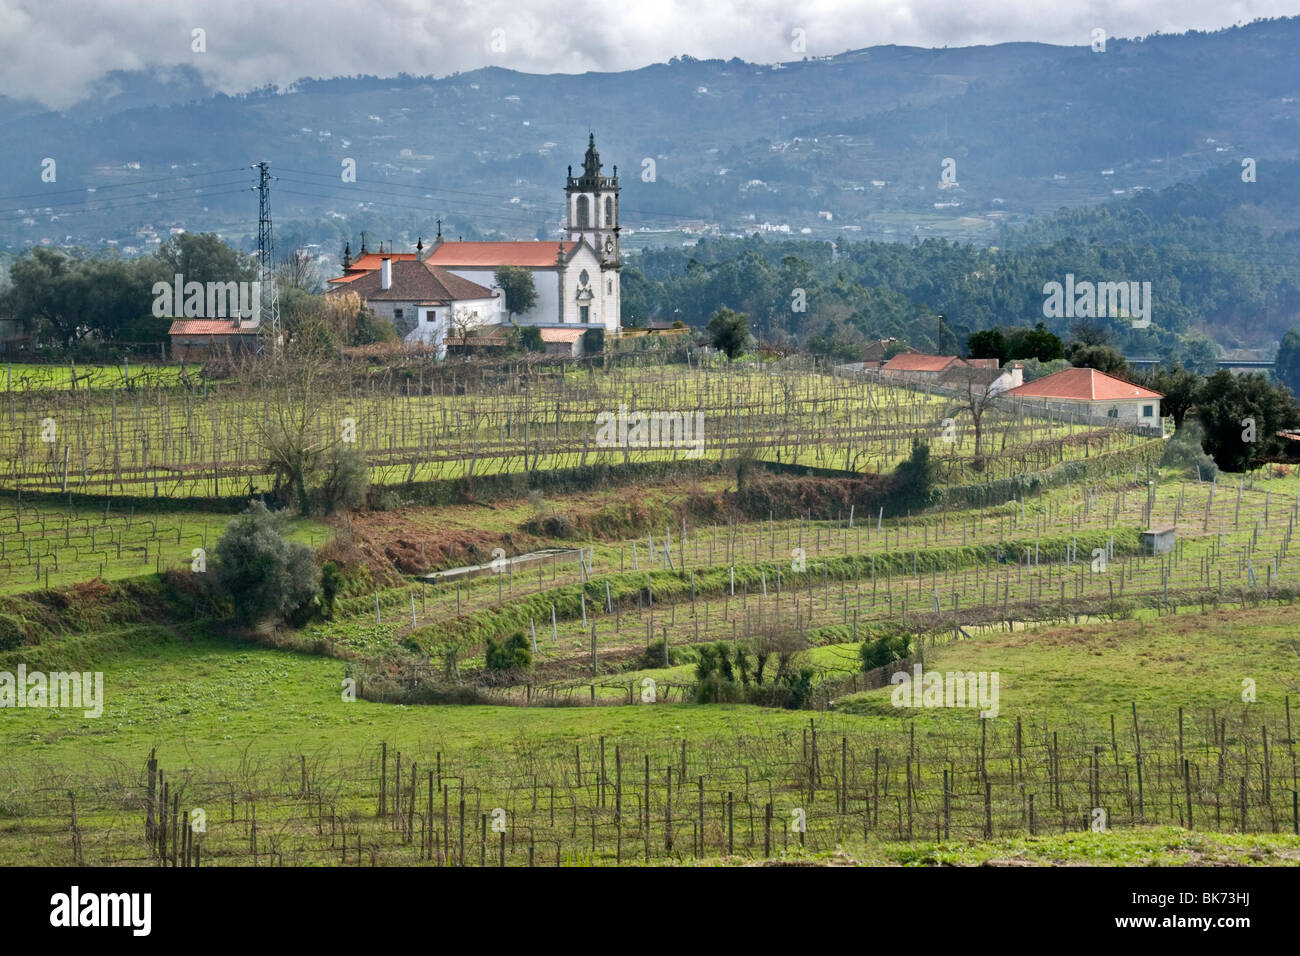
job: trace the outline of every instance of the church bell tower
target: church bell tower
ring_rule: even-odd
[[[575,177],[570,166],[566,187],[566,232],[569,242],[585,238],[602,262],[602,269],[619,267],[619,189],[616,165],[613,170],[614,176],[601,176],[602,165],[594,143],[594,134],[590,134],[581,174]]]
[[[576,178],[570,165],[566,186],[566,237],[569,242],[585,241],[593,250],[599,266],[599,274],[594,283],[586,271],[581,272],[578,296],[583,300],[576,307],[593,322],[603,325],[607,330],[617,332],[621,326],[620,243],[619,188],[616,165],[611,176],[601,176],[602,165],[594,143],[594,134],[590,134],[581,174]]]

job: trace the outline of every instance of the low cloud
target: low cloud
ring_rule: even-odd
[[[216,4],[191,0],[138,0],[87,5],[83,0],[0,0],[0,93],[57,108],[69,107],[93,94],[109,72],[192,66],[212,89],[235,93],[271,84],[283,87],[302,77],[408,73],[442,75],[493,65],[529,72],[621,71],[683,55],[772,63],[884,44],[938,47],[1029,41],[1084,46],[1095,27],[1114,37],[1215,29],[1259,18],[1300,13],[1300,0],[1247,0],[1225,8],[1216,0],[1156,0],[1140,5],[1066,0],[1045,9],[1040,0],[998,0],[973,7],[965,0],[690,0],[645,0],[613,5],[604,0],[480,0],[458,3],[394,0],[360,6],[351,0],[315,0],[310,4],[270,4],[231,0]],[[195,29],[203,29],[206,52],[193,52]]]

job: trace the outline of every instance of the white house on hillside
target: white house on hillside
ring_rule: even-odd
[[[359,273],[346,282],[335,284],[328,294],[357,293],[373,312],[392,321],[403,341],[409,344],[421,343],[435,348],[439,358],[444,358],[448,342],[456,343],[472,329],[502,325],[503,296],[500,291],[482,286],[430,263],[413,258],[394,259],[380,255],[378,269]]]
[[[1162,422],[1160,402],[1164,395],[1090,368],[1068,368],[1006,391],[1005,395],[1049,410],[1111,418],[1120,423],[1159,426]]]

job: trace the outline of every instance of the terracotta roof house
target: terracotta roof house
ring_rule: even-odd
[[[419,259],[420,253],[377,253],[363,252],[355,261],[350,258],[350,249],[345,249],[344,258],[344,275],[329,280],[330,285],[348,284],[369,273],[380,269],[384,258],[388,258],[395,261]]]
[[[1084,415],[1110,418],[1125,424],[1160,425],[1162,421],[1160,402],[1162,394],[1090,368],[1068,368],[1006,391],[1007,396],[1023,400],[1029,404],[1066,412],[1076,411]]]
[[[356,292],[371,311],[392,321],[403,341],[411,344],[420,343],[431,345],[443,356],[449,336],[460,337],[468,328],[501,324],[503,320],[501,293],[454,274],[430,262],[414,258],[394,259],[383,256],[378,269],[365,272],[328,291],[327,295],[340,295],[346,292]]]
[[[940,356],[921,353],[903,353],[886,360],[881,368],[883,377],[919,381],[937,381],[940,374],[955,364],[962,362],[958,356]]]
[[[169,331],[172,358],[184,361],[203,361],[220,356],[253,351],[257,349],[258,327],[243,325],[232,319],[176,319],[170,324]]]
[[[922,353],[902,353],[884,362],[880,369],[881,380],[910,383],[930,383],[952,388],[966,389],[972,383],[980,393],[990,389],[996,393],[1022,384],[1024,370],[1018,365],[1000,369],[998,359],[966,359],[956,356],[941,356]]]
[[[583,338],[585,331],[581,329],[549,328],[542,328],[540,333],[544,346],[545,355],[577,356],[583,353]]]

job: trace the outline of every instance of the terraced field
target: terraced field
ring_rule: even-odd
[[[1012,476],[1085,455],[1089,445],[1064,440],[1098,430],[1089,426],[1041,419],[1016,408],[989,413],[981,424],[982,459],[973,471],[974,434],[957,401],[943,396],[836,377],[794,361],[771,366],[685,369],[659,366],[504,376],[472,390],[450,378],[312,385],[306,395],[290,395],[257,383],[132,388],[34,389],[0,392],[0,489],[154,498],[248,496],[271,488],[263,428],[287,402],[302,401],[310,406],[302,427],[321,446],[346,441],[365,453],[375,484],[388,485],[553,471],[589,465],[724,459],[743,454],[778,463],[861,472],[888,471],[909,453],[912,436],[951,438],[950,482]],[[701,416],[701,426],[680,443],[675,437],[659,447],[607,447],[598,434],[598,417],[623,411]],[[1107,449],[1126,447],[1133,437],[1117,429],[1106,440]]]
[[[988,413],[977,459],[970,421],[952,399],[779,365],[773,367],[572,369],[459,394],[444,381],[365,386],[317,404],[321,440],[351,417],[375,481],[394,497],[383,509],[294,522],[291,535],[350,566],[332,617],[233,632],[198,595],[194,554],[218,537],[234,508],[220,497],[268,485],[256,424],[274,398],[239,386],[33,389],[3,397],[9,455],[0,521],[0,666],[103,672],[104,716],[16,707],[0,726],[0,861],[37,863],[550,865],[803,859],[820,862],[1300,862],[1293,706],[1300,661],[1287,621],[1295,590],[1300,479],[1264,473],[1206,483],[1161,468],[1162,438],[1042,418],[1021,407]],[[780,672],[808,674],[801,710],[704,700],[703,663],[769,636],[794,639]],[[700,467],[658,467],[684,450],[595,447],[595,416],[622,403],[642,410],[700,408],[708,424]],[[995,716],[970,707],[898,705],[889,681],[916,668],[1001,677]],[[910,452],[913,436],[930,440],[940,484],[939,504],[915,513],[897,505],[880,478]],[[487,645],[519,633],[532,656],[525,672],[488,668]],[[908,644],[885,665],[865,668],[862,655],[902,635]],[[1149,554],[1142,531],[1173,527],[1175,550]],[[488,574],[431,580],[427,572],[482,562]],[[574,487],[591,464],[609,464],[598,487]],[[548,558],[518,565],[491,560],[547,548]],[[56,421],[53,449],[36,441],[43,417]]]

